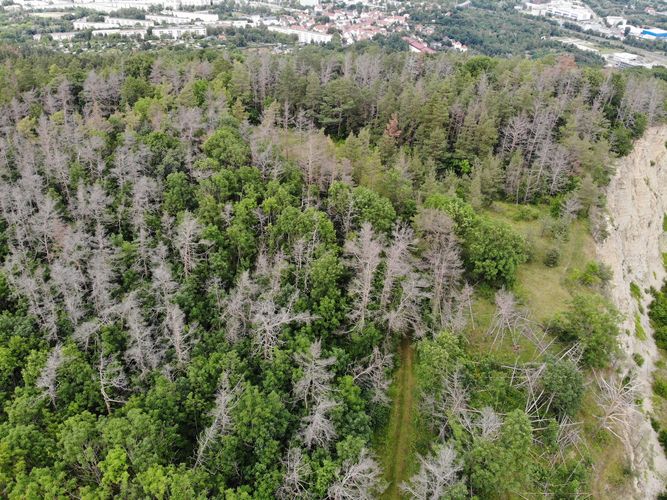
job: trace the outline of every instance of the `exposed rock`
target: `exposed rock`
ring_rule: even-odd
[[[622,327],[627,333],[621,335],[619,341],[623,354],[618,362],[619,376],[623,376],[630,371],[634,372],[641,387],[643,405],[642,414],[634,425],[636,440],[627,452],[636,475],[634,483],[635,498],[656,498],[664,489],[667,476],[667,461],[650,422],[652,390],[652,371],[660,355],[653,339],[647,314],[651,296],[646,291],[651,287],[660,288],[666,275],[661,254],[664,250],[663,217],[667,212],[667,126],[650,128],[643,138],[636,143],[632,153],[618,162],[616,172],[607,190],[607,225],[608,237],[598,244],[597,252],[600,260],[611,266],[614,276],[609,291],[610,297],[624,316]],[[635,332],[635,319],[638,315],[647,334],[646,340],[639,339]],[[630,290],[631,283],[635,283],[643,292],[640,302],[633,297]],[[638,367],[631,357],[637,352],[645,359],[643,366]]]

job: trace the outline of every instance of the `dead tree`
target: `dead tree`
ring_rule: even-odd
[[[247,332],[250,326],[252,312],[251,307],[255,300],[258,289],[257,285],[251,278],[248,271],[243,271],[239,277],[235,287],[226,298],[222,299],[222,318],[226,325],[225,337],[232,344],[238,342]]]
[[[67,356],[63,352],[62,344],[57,344],[50,352],[36,382],[36,387],[42,390],[42,394],[44,397],[48,397],[51,403],[54,407],[56,406],[57,390],[58,386],[57,379],[58,372],[59,370],[67,360]]]
[[[368,319],[368,308],[372,300],[373,284],[373,279],[381,260],[382,244],[375,234],[370,223],[366,222],[362,226],[356,239],[347,241],[345,245],[345,252],[351,257],[350,264],[355,273],[349,287],[350,294],[353,298],[354,302],[349,315],[349,320],[354,323],[357,329],[363,330]]]
[[[215,404],[209,414],[212,423],[199,435],[198,444],[194,467],[197,468],[205,462],[206,454],[215,440],[228,433],[232,427],[232,411],[238,402],[241,389],[240,383],[233,387],[230,385],[229,374],[225,372],[222,374],[220,384],[215,397]]]
[[[401,483],[401,490],[416,500],[432,500],[444,498],[451,489],[461,482],[459,474],[463,468],[452,445],[446,444],[438,447],[434,454],[427,456],[419,456],[420,470],[407,482]]]
[[[143,376],[160,365],[165,350],[153,339],[153,329],[147,324],[142,316],[141,310],[136,296],[136,292],[132,292],[125,297],[119,308],[120,314],[127,328],[129,336],[128,348],[125,353],[126,359],[139,370],[140,374]]]
[[[634,417],[640,413],[635,402],[639,388],[637,381],[631,377],[628,381],[615,378],[610,380],[596,373],[595,376],[599,391],[595,398],[603,413],[598,418],[600,427],[606,430],[618,438],[629,448],[633,447],[632,438],[635,431],[633,424]]]
[[[294,359],[297,366],[301,372],[301,376],[294,385],[293,391],[295,398],[299,401],[303,402],[306,408],[314,401],[320,399],[331,392],[331,382],[334,376],[330,368],[336,361],[335,357],[322,358],[321,340],[318,339],[311,344],[309,348],[305,353],[300,352],[294,353]]]
[[[439,324],[439,329],[444,329],[449,325],[451,318],[451,297],[453,293],[459,286],[463,271],[458,242],[454,232],[454,228],[452,220],[440,210],[426,209],[420,212],[417,218],[416,223],[421,233],[422,239],[426,248],[423,254],[422,268],[426,271],[431,283],[431,307],[434,318]]]
[[[121,365],[116,359],[114,355],[108,356],[104,356],[100,349],[98,368],[98,376],[100,387],[100,391],[104,401],[108,414],[111,414],[112,404],[121,404],[125,403],[125,399],[121,399],[113,393],[127,391],[129,388],[129,383]]]
[[[285,470],[282,483],[277,492],[277,496],[280,500],[307,499],[311,497],[307,490],[307,478],[311,475],[312,471],[310,465],[304,458],[301,448],[295,447],[291,447],[282,461]]]
[[[363,387],[371,392],[371,400],[375,403],[382,405],[387,405],[390,401],[388,392],[391,382],[389,374],[393,366],[393,354],[387,350],[381,349],[374,345],[372,353],[353,369],[355,383],[356,381]]]
[[[269,359],[272,357],[274,348],[281,344],[279,336],[283,328],[291,324],[308,323],[315,318],[308,312],[294,312],[294,305],[296,297],[292,297],[284,307],[278,306],[273,299],[258,299],[252,304],[251,311],[252,337],[255,348],[255,353],[259,353],[264,359]]]
[[[309,414],[302,418],[301,423],[302,425],[300,434],[306,447],[310,449],[314,447],[324,447],[333,441],[337,434],[334,426],[329,414],[338,404],[334,400],[322,395],[318,399]]]
[[[366,449],[363,448],[356,462],[349,460],[343,463],[342,467],[338,469],[336,476],[336,481],[332,484],[328,490],[328,497],[332,500],[373,500],[386,489],[386,484],[382,478],[382,471],[379,465]]]
[[[196,266],[199,260],[200,256],[197,249],[201,235],[202,226],[189,212],[185,212],[182,220],[177,229],[175,240],[175,245],[179,253],[183,267],[186,278]]]

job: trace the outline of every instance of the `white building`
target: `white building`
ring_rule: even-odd
[[[132,37],[138,37],[143,39],[147,34],[147,29],[102,29],[100,30],[92,30],[92,36],[109,36]]]
[[[219,18],[217,14],[201,11],[194,12],[173,10],[175,11],[163,11],[162,14],[170,14],[174,17],[183,19],[187,19],[194,22],[202,22],[205,24],[213,24],[218,22]]]
[[[41,34],[37,34],[33,35],[33,39],[39,41],[42,37],[49,36],[56,41],[67,40],[71,40],[79,33],[75,32],[57,32],[55,33]]]
[[[175,39],[179,39],[184,37],[193,36],[206,36],[207,32],[205,27],[192,26],[184,27],[177,27],[159,28],[155,28],[151,31],[153,35],[160,38],[165,37],[169,37]]]
[[[530,14],[542,16],[549,15],[579,22],[588,21],[594,18],[594,12],[586,5],[576,0],[555,0],[548,3],[536,3],[526,2],[519,8],[525,12]]]
[[[145,16],[146,20],[151,21],[158,25],[163,24],[175,25],[186,24],[190,23],[190,20],[185,18],[180,18],[172,16],[166,15],[152,15],[150,14]]]
[[[266,29],[270,31],[281,33],[288,35],[297,35],[299,43],[307,44],[314,43],[318,44],[331,42],[332,38],[332,35],[307,30],[288,27],[274,26],[270,26]]]
[[[105,23],[109,25],[124,27],[133,27],[137,26],[146,27],[150,27],[154,25],[153,21],[148,19],[144,20],[112,17],[105,17]]]
[[[73,21],[73,26],[74,30],[85,30],[102,29],[106,29],[116,27],[120,27],[120,25],[112,25],[104,21],[100,22],[88,22],[86,17]]]

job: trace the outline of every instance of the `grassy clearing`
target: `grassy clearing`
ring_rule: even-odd
[[[586,222],[577,220],[570,227],[567,239],[557,243],[544,232],[544,219],[549,216],[548,206],[535,207],[536,213],[532,220],[519,220],[519,208],[511,204],[495,203],[487,213],[491,217],[506,222],[525,237],[532,249],[532,257],[530,261],[520,266],[514,291],[517,297],[529,310],[535,321],[543,324],[565,308],[567,303],[575,293],[582,291],[593,291],[574,280],[573,276],[596,258],[595,244],[589,232]],[[597,414],[598,407],[594,397],[594,384],[590,384],[585,396],[581,412],[576,418],[583,423],[583,452],[595,465],[591,472],[590,483],[592,498],[629,498],[630,491],[628,487],[631,475],[622,443],[614,436],[600,430]],[[488,352],[491,340],[485,334],[494,312],[493,298],[478,297],[474,305],[477,325],[470,333],[471,344],[480,352]],[[497,355],[501,358],[526,360],[535,354],[530,345],[522,343],[518,352],[507,342],[498,349]],[[544,264],[547,253],[552,248],[558,248],[560,259],[558,265],[551,267]],[[667,400],[661,399],[660,404],[667,418]],[[557,350],[561,347],[557,342],[551,349]]]
[[[402,498],[400,484],[410,477],[413,470],[417,436],[415,404],[416,400],[416,386],[414,372],[414,348],[409,339],[403,339],[399,347],[400,365],[395,375],[395,380],[392,389],[392,407],[389,422],[384,432],[385,440],[380,446],[381,460],[385,474],[385,479],[389,485],[381,498],[391,500]]]

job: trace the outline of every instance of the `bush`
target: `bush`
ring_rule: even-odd
[[[554,361],[547,363],[546,368],[542,382],[545,392],[552,397],[552,402],[550,408],[558,417],[568,416],[572,417],[576,414],[580,407],[584,389],[584,377],[573,362],[568,360],[562,361]]]
[[[517,221],[532,221],[537,219],[540,214],[538,210],[533,207],[526,205],[521,205],[518,209],[514,215],[513,219]]]
[[[654,329],[654,339],[658,348],[665,350],[667,350],[667,326],[656,326]]]
[[[569,237],[569,223],[564,218],[545,217],[542,222],[542,234],[559,241],[567,241]]]
[[[632,356],[633,360],[634,360],[638,367],[642,367],[645,361],[643,356],[642,355],[638,353],[634,353]]]
[[[667,399],[667,380],[659,377],[655,377],[652,386],[654,393],[664,399]]]
[[[579,342],[583,349],[582,363],[587,367],[596,368],[603,368],[607,366],[617,349],[616,337],[619,333],[620,315],[610,303],[598,295],[581,294],[574,297],[570,303],[568,311],[559,315],[550,325],[550,329],[562,340],[570,342]]]
[[[609,266],[603,263],[593,261],[586,264],[584,270],[574,272],[574,277],[576,281],[585,286],[593,287],[594,286],[602,286],[609,282],[613,276],[611,269]]]
[[[559,248],[553,247],[547,251],[544,258],[544,262],[545,266],[550,267],[557,267],[560,262],[561,254]]]
[[[641,318],[639,314],[635,314],[634,322],[635,326],[635,333],[637,337],[638,338],[642,341],[644,341],[648,338],[644,329],[641,323]]]

